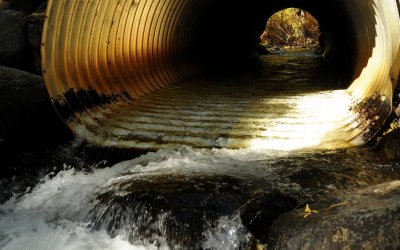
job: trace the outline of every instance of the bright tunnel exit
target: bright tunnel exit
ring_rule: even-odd
[[[318,21],[307,11],[297,8],[286,8],[275,13],[267,20],[265,28],[260,36],[261,45],[270,50],[274,49],[280,51],[294,49],[314,50],[323,51],[323,38]]]

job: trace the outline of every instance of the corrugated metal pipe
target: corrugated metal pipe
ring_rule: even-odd
[[[42,65],[45,82],[56,108],[64,120],[76,134],[98,144],[117,147],[148,148],[178,147],[187,144],[197,147],[211,147],[218,146],[230,148],[250,147],[251,143],[239,136],[235,139],[233,134],[203,131],[194,118],[189,117],[186,124],[193,124],[191,128],[174,121],[174,113],[168,112],[177,100],[169,95],[175,85],[207,68],[215,68],[228,62],[244,60],[252,54],[267,18],[277,11],[287,7],[299,7],[312,13],[319,22],[327,38],[324,58],[351,79],[347,92],[353,100],[348,108],[353,114],[342,127],[345,135],[339,138],[345,142],[337,145],[354,145],[366,142],[379,130],[391,111],[393,91],[398,79],[400,64],[399,41],[400,29],[398,0],[274,0],[270,1],[190,0],[49,0],[42,42]],[[135,117],[135,110],[144,108],[136,101],[151,98],[153,107],[146,106],[153,116]],[[233,34],[241,34],[227,43],[226,38]],[[172,124],[176,129],[168,132],[165,127]],[[156,105],[162,99],[165,106]],[[212,121],[203,121],[205,127]],[[233,48],[236,55],[230,55]],[[186,99],[184,93],[179,98]]]

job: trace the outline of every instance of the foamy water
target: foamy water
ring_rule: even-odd
[[[86,174],[81,172],[77,172],[73,169],[62,171],[51,179],[46,179],[30,192],[17,199],[13,198],[4,204],[0,206],[0,249],[136,249],[121,237],[111,239],[106,232],[92,232],[88,227],[89,222],[85,219],[93,195],[98,187],[113,175],[123,170],[123,166],[110,169],[96,170],[90,174]]]
[[[0,249],[121,249],[168,249],[170,245],[164,233],[166,229],[165,220],[170,214],[167,212],[158,214],[158,220],[151,225],[159,227],[158,234],[148,239],[142,237],[132,238],[132,229],[135,230],[135,225],[128,225],[129,230],[125,230],[121,226],[114,238],[102,227],[93,231],[91,212],[97,202],[96,198],[99,193],[111,189],[111,193],[122,197],[129,196],[114,183],[127,183],[134,182],[141,178],[151,180],[155,180],[164,174],[171,176],[183,176],[189,180],[191,176],[230,176],[241,180],[239,188],[254,187],[247,190],[270,187],[279,190],[289,190],[292,194],[303,191],[310,195],[317,193],[327,195],[333,192],[341,192],[348,187],[356,187],[370,184],[398,178],[392,166],[378,165],[375,161],[374,155],[370,150],[356,149],[333,151],[297,151],[261,150],[193,149],[189,147],[183,147],[178,150],[162,150],[114,165],[110,168],[98,169],[94,168],[90,171],[80,171],[71,166],[56,174],[52,173],[45,177],[33,188],[21,196],[15,196],[0,206]],[[207,225],[202,233],[203,242],[199,245],[209,249],[238,249],[250,241],[251,235],[243,225],[238,210],[229,215],[223,215]],[[336,173],[342,176],[343,182],[335,178]],[[317,180],[316,186],[306,184]],[[297,181],[303,182],[300,187]],[[290,180],[290,175],[296,178]]]
[[[149,153],[136,159],[120,163],[111,168],[101,169],[94,169],[90,174],[71,168],[60,172],[52,178],[46,177],[34,188],[20,197],[14,197],[0,206],[0,249],[7,249],[145,249],[168,248],[160,239],[157,243],[142,245],[129,243],[127,235],[122,234],[112,239],[105,230],[95,231],[91,230],[88,214],[93,206],[93,200],[98,190],[115,176],[124,171],[134,172],[139,171],[151,172],[168,171],[212,171],[213,165],[230,167],[234,164],[264,160],[274,157],[287,155],[287,152],[271,151],[267,154],[254,151],[222,150],[196,150],[185,147],[177,151],[162,150],[156,153]],[[204,246],[210,247],[230,249],[236,248],[240,238],[247,237],[247,233],[239,221],[239,217],[231,218],[225,217],[221,218],[216,228],[210,228],[206,233]]]

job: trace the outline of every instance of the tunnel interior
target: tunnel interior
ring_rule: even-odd
[[[186,86],[184,81],[202,74],[229,73],[252,70],[269,70],[260,66],[260,59],[257,50],[260,35],[265,28],[265,22],[275,12],[289,7],[300,8],[309,12],[318,20],[324,39],[323,58],[332,68],[353,99],[348,108],[353,109],[356,114],[346,124],[347,130],[355,130],[340,139],[349,142],[362,133],[364,143],[378,130],[390,112],[392,93],[398,74],[399,20],[396,1],[364,1],[348,0],[338,1],[332,0],[321,2],[310,0],[251,1],[247,3],[223,0],[217,1],[198,0],[194,1],[165,0],[159,1],[130,0],[118,1],[54,0],[49,2],[43,36],[42,51],[42,67],[47,88],[59,113],[76,134],[93,142],[109,146],[159,148],[169,144],[177,146],[188,142],[175,138],[182,137],[194,138],[197,130],[181,129],[185,133],[168,135],[152,132],[154,137],[132,136],[127,130],[136,131],[141,128],[129,128],[136,121],[129,118],[137,107],[136,101],[162,98],[176,100],[170,96],[172,86]],[[190,139],[192,146],[213,147],[215,143],[202,144]],[[168,108],[156,107],[162,113],[174,104],[163,103]],[[178,91],[176,98],[185,99],[186,95]],[[211,88],[218,80],[199,88]],[[159,123],[155,117],[147,123],[153,125]],[[214,142],[226,137],[220,135],[210,140]],[[207,92],[198,95],[207,100]],[[230,95],[230,89],[221,92]],[[242,110],[243,114],[250,111]],[[192,91],[190,86],[186,91]]]
[[[324,53],[324,57],[335,69],[344,81],[348,83],[358,75],[367,62],[357,58],[360,52],[367,60],[371,55],[373,46],[358,52],[357,37],[360,27],[355,27],[351,15],[344,4],[340,5],[333,1],[328,1],[318,5],[313,1],[253,1],[249,4],[221,1],[215,1],[206,8],[198,17],[202,21],[194,27],[195,38],[193,55],[206,70],[223,71],[246,69],[249,65],[253,68],[257,59],[257,46],[259,42],[259,37],[265,28],[266,21],[275,13],[286,8],[299,8],[308,11],[316,18],[320,25],[326,45]],[[371,41],[376,34],[369,34]],[[356,65],[357,61],[361,65]]]

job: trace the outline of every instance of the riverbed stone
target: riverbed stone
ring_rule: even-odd
[[[61,139],[65,133],[66,125],[61,121],[53,107],[41,76],[33,74],[16,69],[3,66],[0,66],[0,138],[4,147],[22,148],[32,146],[36,148]]]
[[[251,200],[241,207],[240,213],[242,222],[244,225],[258,241],[266,242],[270,227],[277,217],[284,213],[292,210],[299,206],[304,201],[305,195],[300,192],[288,193],[275,190],[271,192],[266,192]]]
[[[209,168],[199,168],[195,170],[182,166],[178,166],[179,171],[159,170],[146,170],[146,167],[138,166],[110,179],[97,193],[95,205],[91,213],[92,228],[96,230],[105,230],[113,237],[123,232],[129,236],[130,242],[135,243],[155,244],[159,239],[166,239],[168,246],[172,248],[185,249],[201,249],[208,238],[209,232],[217,229],[221,218],[226,218],[227,221],[238,220],[246,220],[246,225],[251,224],[250,220],[255,216],[251,213],[258,211],[259,205],[267,200],[279,203],[279,205],[270,208],[280,207],[278,210],[265,213],[265,217],[274,218],[281,213],[292,209],[292,198],[282,194],[286,193],[295,194],[300,193],[299,185],[283,183],[275,179],[280,177],[258,174],[263,170],[257,171],[250,171],[243,167],[220,165],[216,164]],[[244,249],[247,244],[246,235],[250,235],[246,227],[237,222],[236,233],[240,234],[240,241],[236,247]],[[240,216],[237,211],[246,203],[248,203]]]
[[[391,165],[383,165],[377,169],[380,163],[377,152],[370,149],[346,149],[333,152],[323,152],[279,157],[266,164],[259,161],[220,163],[216,160],[210,167],[191,168],[184,165],[198,164],[187,161],[176,163],[174,159],[167,161],[178,169],[168,167],[155,169],[144,162],[143,166],[136,163],[123,163],[130,169],[110,179],[98,190],[90,217],[93,230],[105,230],[113,237],[123,232],[130,236],[129,240],[134,243],[154,243],[158,237],[166,239],[170,247],[187,248],[202,248],[201,242],[205,240],[205,231],[216,228],[220,218],[225,217],[229,220],[237,214],[240,219],[241,228],[251,234],[253,238],[249,244],[255,247],[268,242],[268,235],[273,233],[271,226],[281,215],[299,208],[317,201],[329,201],[341,196],[345,192],[349,192],[392,180],[400,179],[398,171]],[[183,156],[190,158],[191,151],[184,148],[178,151]]]
[[[381,154],[382,159],[389,161],[393,161],[400,160],[400,129],[395,129],[383,137],[379,144],[380,156]]]
[[[25,18],[24,13],[9,9],[5,9],[0,11],[0,64],[5,65],[16,65],[23,64],[26,57],[27,39],[25,22]]]
[[[41,6],[45,6],[46,0],[0,0],[0,9],[10,9],[18,11],[25,13],[31,13],[37,9],[38,9],[39,11]]]
[[[310,213],[305,213],[304,207],[282,215],[273,223],[268,238],[268,247],[272,249],[398,249],[400,245],[400,181],[393,181],[377,185],[370,186],[366,188],[344,194],[335,199],[310,204],[310,209],[317,211]]]
[[[32,67],[33,73],[37,74],[41,74],[42,73],[41,64],[41,57],[40,52],[34,51],[32,51]]]
[[[30,44],[34,49],[36,51],[40,51],[41,47],[41,39],[42,29],[42,25],[37,23],[30,23],[28,26],[28,40]]]
[[[28,38],[29,44],[33,47],[32,54],[32,68],[33,72],[37,74],[41,74],[42,70],[41,69],[41,54],[40,56],[41,44],[42,25],[41,23],[36,21],[37,22],[30,23],[28,26]]]
[[[26,13],[30,13],[30,12],[34,11],[37,4],[38,0],[8,0],[9,4],[8,8]]]

